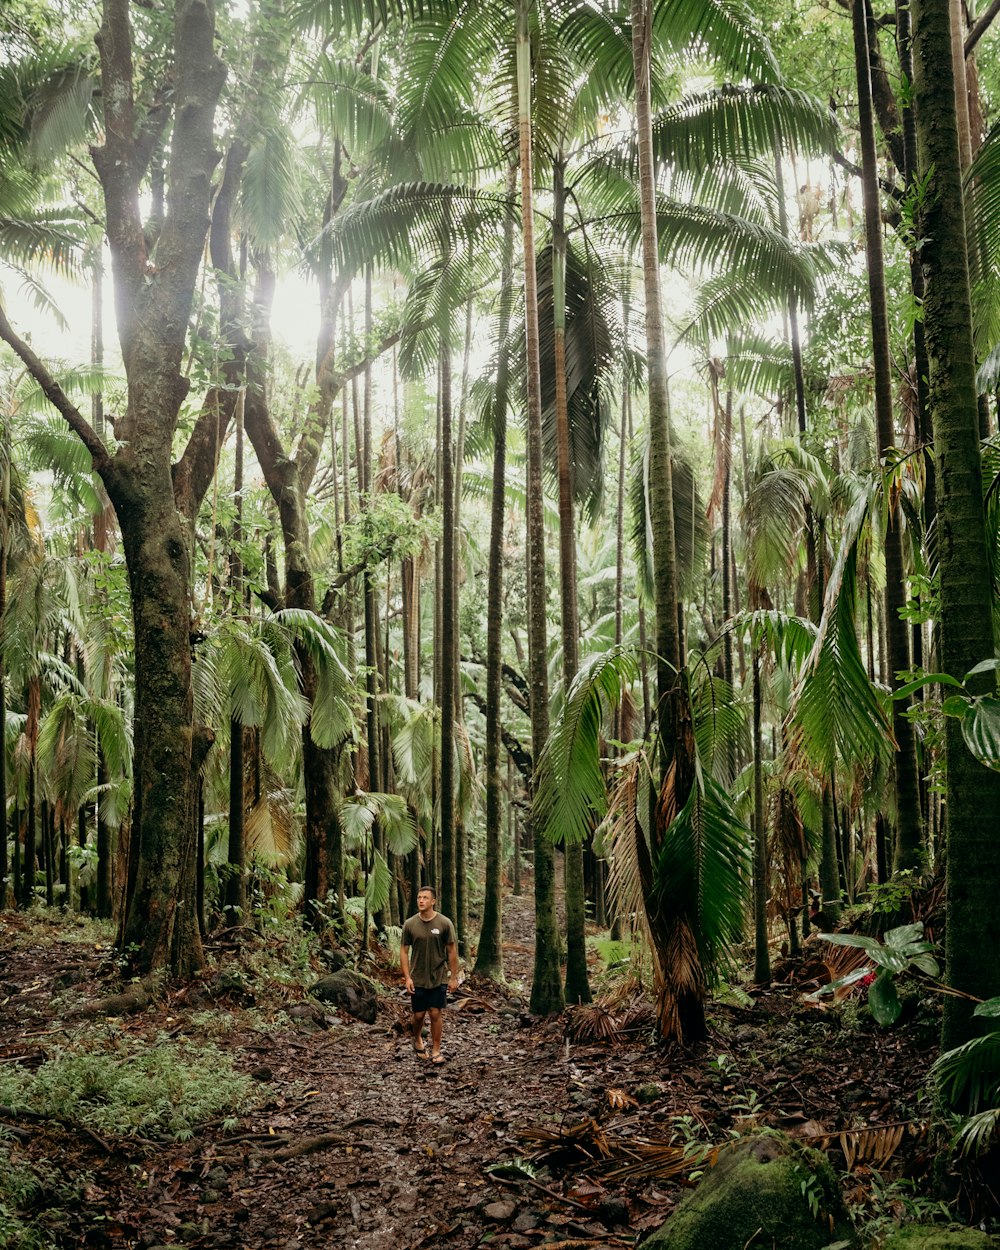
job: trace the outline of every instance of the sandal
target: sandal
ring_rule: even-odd
[[[436,1066],[446,1064],[446,1059],[444,1055],[439,1053],[439,1054],[431,1056],[431,1063]]]

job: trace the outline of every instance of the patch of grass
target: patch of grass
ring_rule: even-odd
[[[120,1035],[102,1038],[91,1035],[56,1053],[32,1073],[16,1066],[0,1070],[0,1103],[66,1120],[104,1135],[166,1133],[181,1141],[191,1136],[196,1126],[224,1114],[229,1120],[253,1106],[261,1095],[253,1080],[234,1071],[231,1059],[211,1044],[159,1036],[151,1046]]]

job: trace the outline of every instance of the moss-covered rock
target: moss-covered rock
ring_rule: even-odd
[[[853,1247],[856,1241],[832,1169],[823,1154],[800,1146],[783,1134],[767,1133],[741,1140],[721,1150],[715,1167],[706,1172],[697,1189],[683,1200],[669,1220],[643,1244],[644,1250],[820,1250],[840,1242]]]
[[[903,1227],[888,1237],[883,1244],[883,1250],[996,1250],[1000,1245],[1000,1241],[977,1229],[958,1226],[924,1225],[913,1224]]]

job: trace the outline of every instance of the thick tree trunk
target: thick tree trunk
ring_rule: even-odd
[[[938,548],[941,590],[940,669],[960,678],[980,661],[994,655],[991,591],[984,517],[969,282],[954,81],[950,71],[951,33],[948,0],[913,0],[915,102],[920,173],[929,180],[921,254],[925,281],[924,318],[930,369],[930,396],[938,474]],[[958,720],[949,717],[946,726],[947,792],[947,941],[946,982],[954,988],[984,999],[1000,995],[1000,962],[982,956],[1000,944],[996,899],[1000,891],[1000,775],[979,763],[966,747]],[[948,996],[944,1006],[943,1046],[950,1049],[977,1032],[970,1001]]]

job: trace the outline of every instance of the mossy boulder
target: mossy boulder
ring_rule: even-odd
[[[323,978],[313,984],[307,993],[323,1002],[329,1003],[348,1014],[366,1023],[375,1023],[378,1005],[378,987],[370,978],[350,969],[341,970]]]
[[[822,1153],[802,1147],[781,1133],[766,1133],[743,1139],[721,1150],[715,1166],[706,1172],[697,1189],[684,1198],[670,1219],[643,1244],[643,1250],[822,1250],[837,1242],[852,1247],[857,1243],[832,1169]]]
[[[1000,1245],[1000,1241],[977,1229],[957,1226],[925,1225],[913,1224],[901,1228],[889,1236],[883,1244],[883,1250],[996,1250]]]

